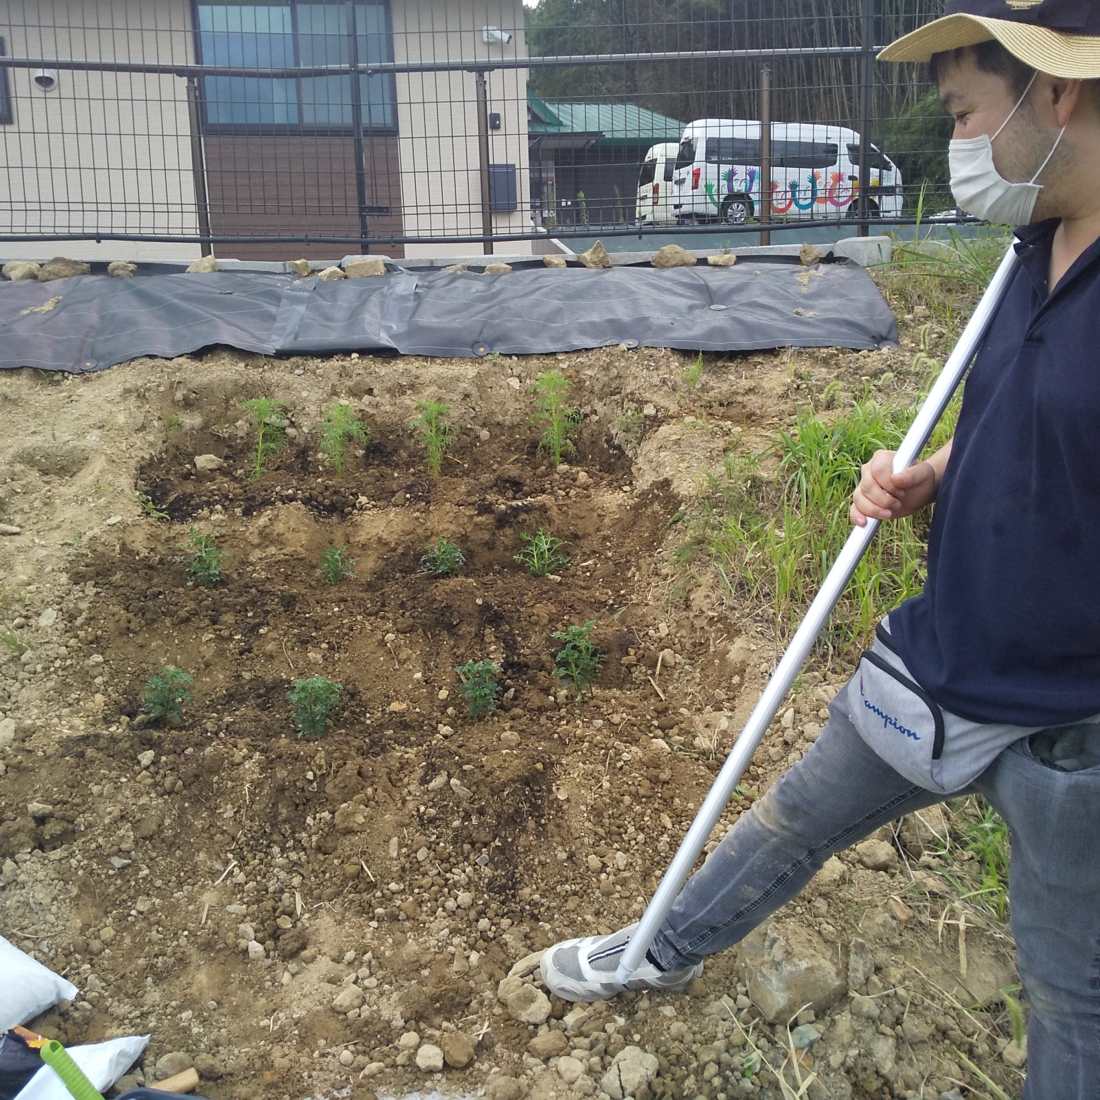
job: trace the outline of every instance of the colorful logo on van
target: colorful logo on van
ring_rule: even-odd
[[[829,206],[839,209],[846,207],[858,196],[858,181],[849,181],[841,171],[830,172],[828,186],[822,187],[821,172],[813,171],[807,174],[804,187],[802,183],[792,180],[788,185],[787,192],[781,195],[779,181],[772,180],[770,186],[771,208],[774,213],[783,214],[792,210],[807,211],[816,206]],[[725,195],[738,194],[752,194],[759,177],[758,167],[747,168],[743,182],[739,177],[738,168],[731,168],[722,173]],[[707,183],[704,188],[708,203],[718,209],[722,207],[714,185]],[[871,176],[871,187],[879,185],[879,177]]]

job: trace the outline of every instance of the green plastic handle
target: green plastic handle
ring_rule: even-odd
[[[50,1040],[40,1048],[40,1055],[43,1061],[52,1068],[72,1095],[77,1100],[104,1100],[101,1094],[70,1056],[61,1043],[56,1040]]]

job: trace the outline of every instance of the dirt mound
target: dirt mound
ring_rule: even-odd
[[[276,361],[221,352],[172,362],[138,361],[101,374],[53,381],[24,371],[0,380],[0,520],[23,531],[0,540],[0,856],[3,931],[81,987],[82,997],[37,1025],[71,1044],[137,1030],[154,1036],[137,1078],[155,1080],[157,1060],[174,1051],[198,1062],[213,1100],[438,1089],[450,1096],[487,1089],[493,1100],[578,1095],[690,1098],[777,1097],[801,1076],[811,1097],[936,1095],[972,1080],[968,1059],[1012,1092],[1020,1076],[998,1056],[1011,1030],[998,993],[1012,981],[1011,946],[1000,926],[959,905],[938,873],[949,821],[907,822],[882,866],[847,852],[743,952],[715,958],[687,997],[637,996],[579,1009],[535,995],[531,974],[508,977],[513,964],[564,935],[612,930],[639,915],[778,655],[759,626],[731,618],[711,592],[683,592],[674,563],[684,509],[732,442],[760,439],[810,395],[903,368],[911,353],[785,352],[707,360],[660,351],[615,349],[569,356],[455,361],[344,358]],[[814,740],[844,668],[809,670],[769,736],[716,837]],[[580,420],[576,454],[556,470],[538,450],[530,384],[545,370],[563,370]],[[831,969],[837,986],[817,1007],[764,1008],[754,958],[778,954]],[[240,402],[262,395],[291,407],[288,447],[258,480],[249,476],[251,425]],[[343,685],[341,704],[322,740],[297,737],[286,695],[293,680],[322,675]],[[370,425],[372,439],[339,479],[318,449],[320,417],[339,397]],[[592,691],[582,695],[555,675],[556,633],[590,621],[604,663]],[[163,664],[195,677],[179,725],[154,729],[140,710],[142,685]],[[447,401],[456,436],[439,478],[431,477],[409,423],[424,400]],[[468,716],[455,666],[487,658],[500,669],[497,710],[479,721]],[[189,580],[183,556],[192,530],[224,552],[223,581],[208,589]],[[569,564],[535,577],[515,557],[540,527],[563,541]],[[426,544],[446,536],[466,559],[456,576],[434,578],[421,567]],[[321,551],[344,547],[357,575],[330,586],[317,577]]]

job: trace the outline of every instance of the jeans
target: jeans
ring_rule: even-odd
[[[1032,757],[1027,737],[1006,749],[962,794],[981,793],[1009,825],[1011,844],[1009,895],[1020,977],[1030,1010],[1027,1041],[1028,1075],[1021,1100],[1098,1100],[1100,1096],[1100,767],[1066,773],[1045,766]],[[665,970],[687,966],[736,943],[797,894],[831,856],[893,820],[941,801],[945,797],[911,784],[866,746],[850,722],[842,693],[830,706],[830,718],[812,748],[739,820],[699,870],[686,882],[650,952]]]

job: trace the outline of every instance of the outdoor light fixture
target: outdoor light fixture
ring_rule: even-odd
[[[513,35],[494,26],[487,26],[483,28],[483,41],[487,44],[507,44],[511,42]]]
[[[55,90],[57,86],[57,75],[55,71],[43,69],[33,71],[32,77],[34,85],[44,92],[49,92]]]

